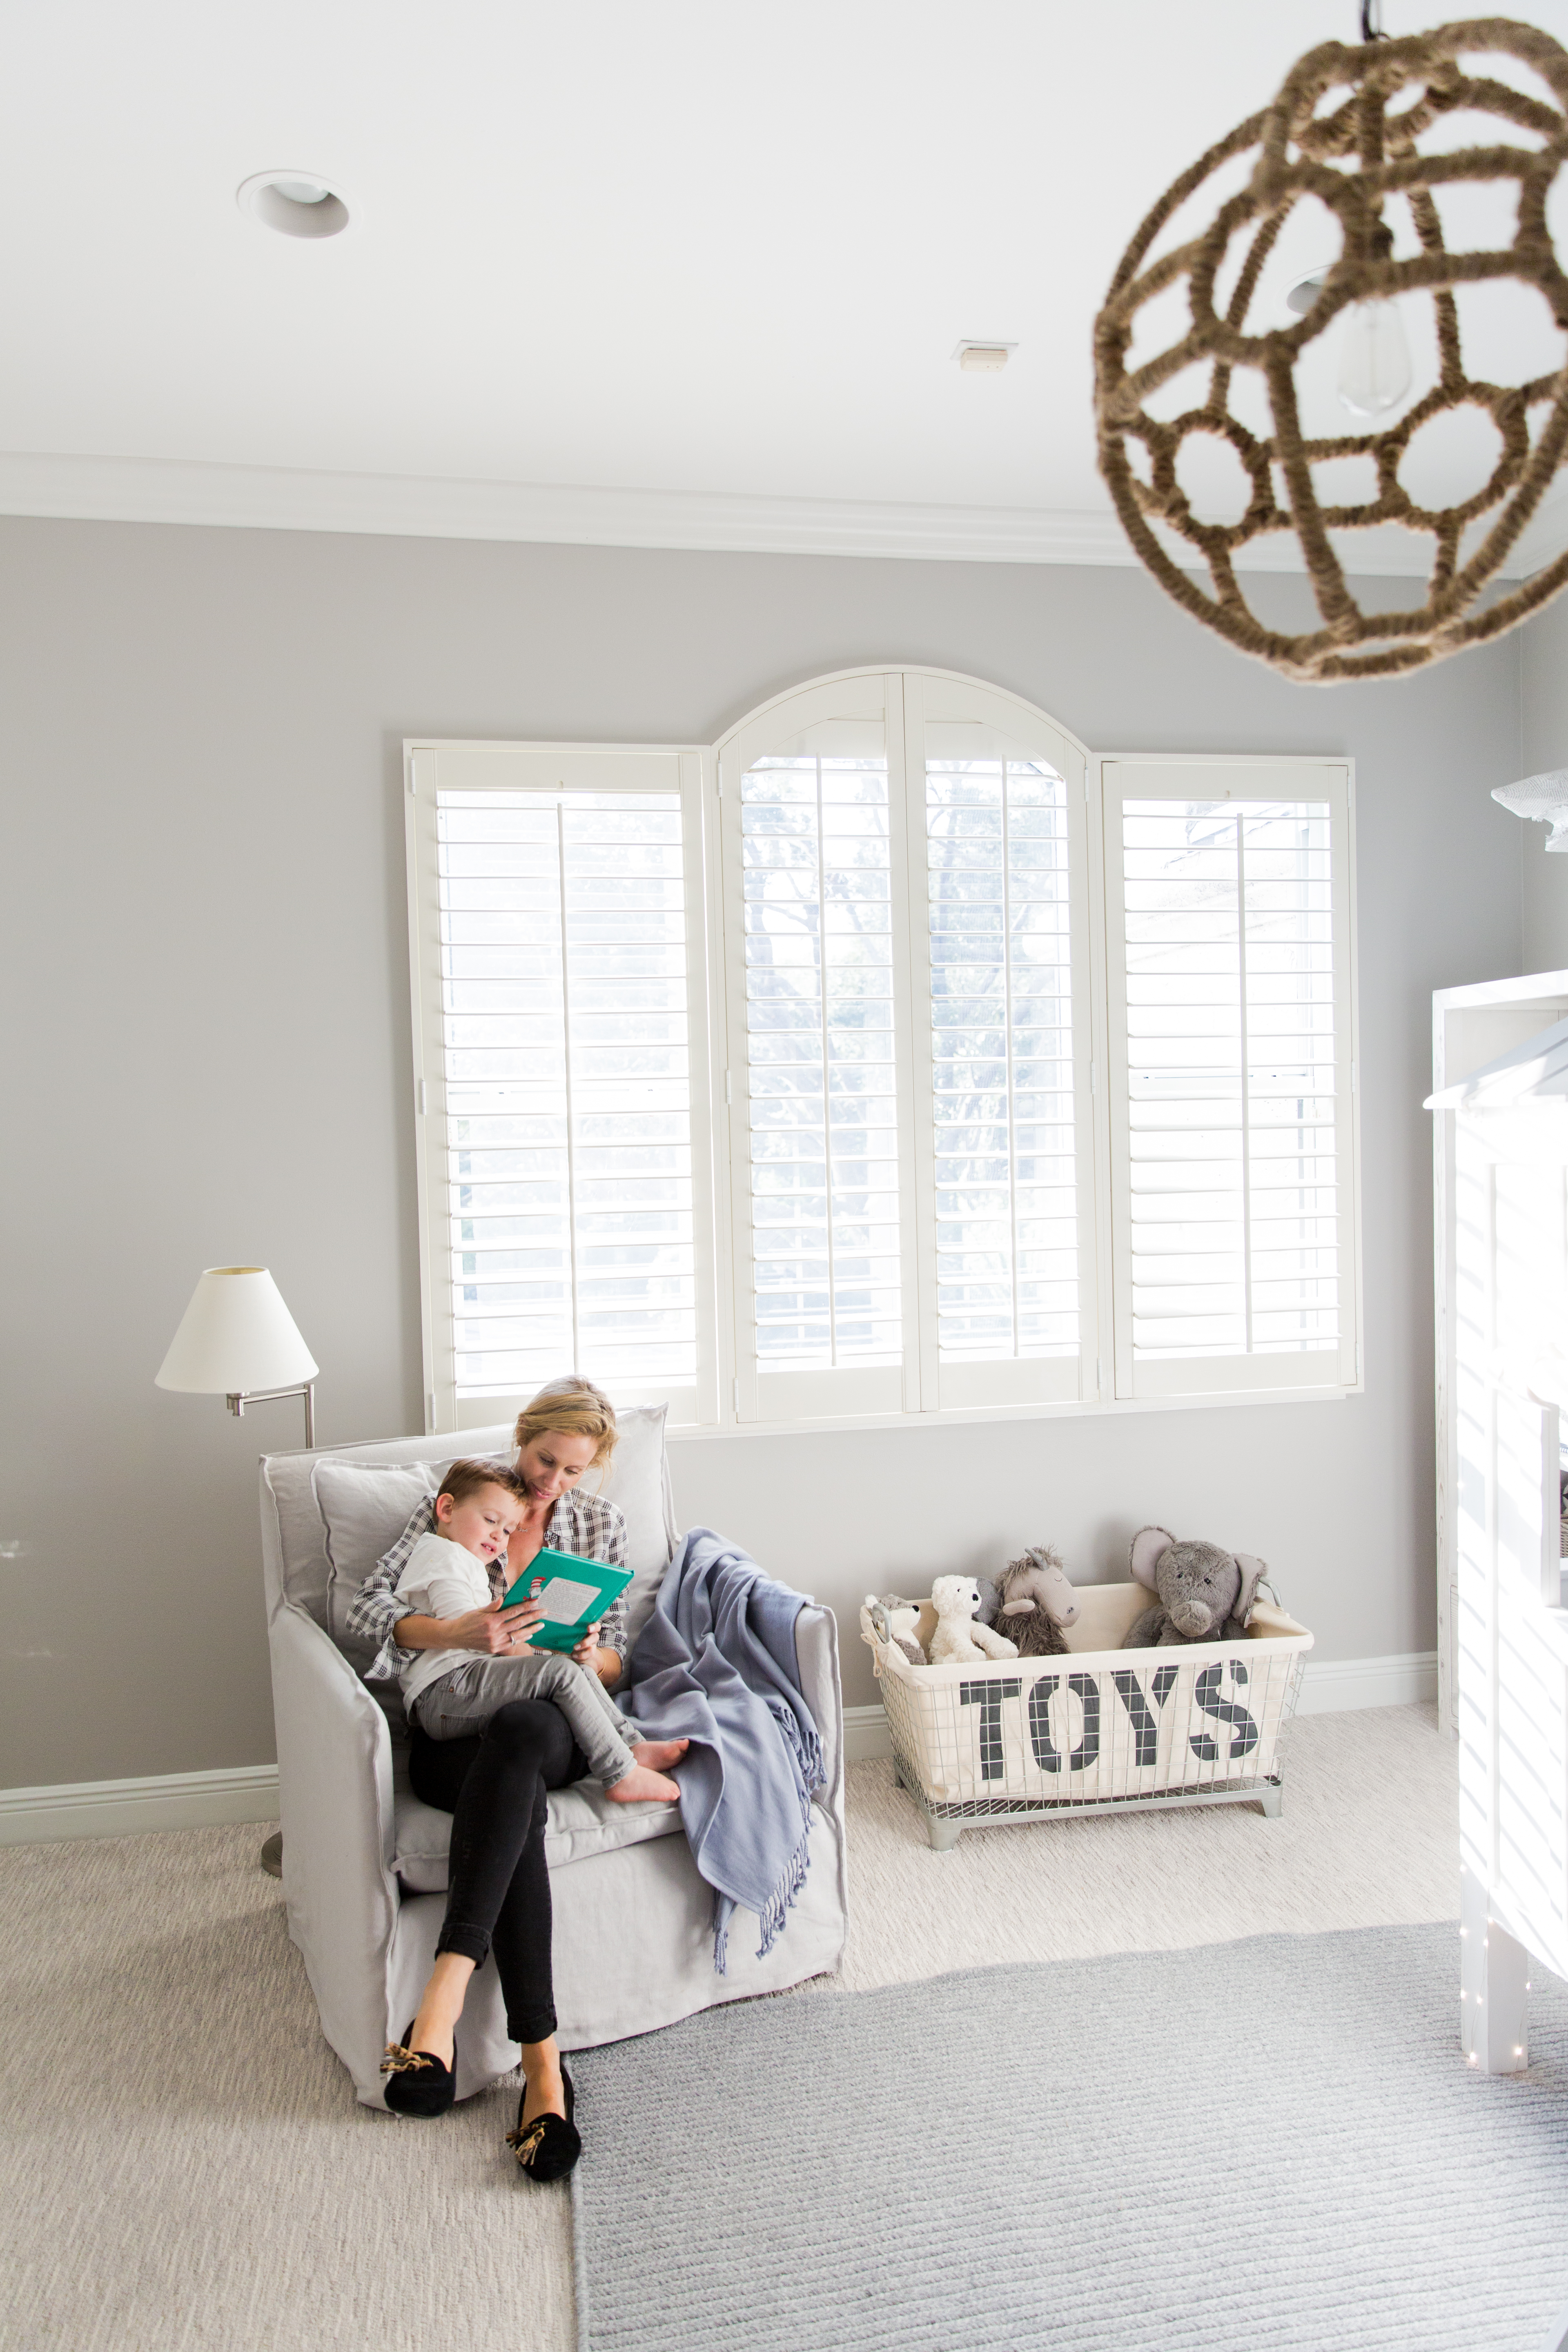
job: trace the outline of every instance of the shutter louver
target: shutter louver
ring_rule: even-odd
[[[943,1362],[1076,1356],[1079,1345],[1074,1081],[1066,783],[1039,760],[928,758],[926,768],[938,1347]]]
[[[442,1017],[456,1386],[458,1397],[524,1391],[575,1368],[614,1391],[694,1380],[697,1350],[685,914],[679,793],[456,791],[437,795]]]
[[[1123,1260],[1118,1273],[1121,1328],[1138,1393],[1188,1387],[1231,1384],[1218,1360],[1248,1360],[1250,1385],[1337,1381],[1349,1310],[1342,1258],[1348,1108],[1347,1008],[1341,1000],[1333,806],[1328,798],[1204,797],[1198,777],[1188,793],[1143,798],[1135,770],[1107,821],[1121,887],[1121,974],[1125,1013]]]
[[[894,1044],[888,772],[886,759],[803,755],[764,758],[742,777],[741,853],[744,909],[745,1003],[752,1275],[757,1370],[763,1373],[897,1366],[901,1353],[899,1181]]]

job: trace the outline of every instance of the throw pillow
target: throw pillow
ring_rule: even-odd
[[[326,1533],[326,1549],[331,1569],[328,1593],[328,1630],[341,1645],[344,1641],[347,1612],[362,1582],[402,1531],[418,1504],[435,1491],[447,1465],[363,1465],[323,1457],[315,1464],[311,1485]]]

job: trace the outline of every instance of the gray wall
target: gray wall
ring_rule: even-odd
[[[1521,776],[1568,766],[1568,597],[1561,596],[1521,634],[1521,663],[1522,735]],[[1531,973],[1568,968],[1568,854],[1546,855],[1547,827],[1532,821],[1521,826],[1522,898],[1522,971]]]
[[[5,1489],[0,1519],[5,1662],[0,1784],[48,1783],[263,1761],[272,1754],[255,1498],[257,1451],[299,1442],[296,1407],[263,1407],[236,1425],[216,1401],[162,1394],[152,1377],[201,1265],[268,1263],[321,1362],[323,1440],[386,1435],[421,1425],[399,748],[404,734],[701,740],[791,682],[866,660],[929,662],[978,674],[1035,699],[1097,748],[1341,752],[1357,759],[1367,1394],[1342,1404],[1234,1408],[923,1432],[687,1441],[673,1452],[680,1517],[727,1529],[786,1577],[836,1603],[1054,1536],[1080,1576],[1114,1574],[1128,1531],[1150,1517],[1261,1551],[1329,1658],[1417,1651],[1432,1644],[1428,992],[1521,968],[1518,825],[1486,793],[1520,772],[1518,639],[1387,686],[1299,689],[1211,641],[1132,571],[682,554],[11,520],[0,525],[0,637],[6,663],[5,1044]],[[848,1697],[871,1695],[859,1645],[845,1640]]]

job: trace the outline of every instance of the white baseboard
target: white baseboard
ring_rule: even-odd
[[[1437,1653],[1432,1652],[1342,1661],[1307,1659],[1297,1710],[1301,1715],[1435,1702],[1437,1696]]]
[[[1437,1657],[1436,1652],[1348,1661],[1307,1661],[1297,1713],[1308,1715],[1435,1701],[1437,1694]],[[845,1708],[845,1756],[847,1763],[891,1755],[886,1716],[879,1703]]]
[[[891,1747],[886,1716],[880,1704],[846,1706],[844,1710],[844,1748],[846,1763],[852,1763],[891,1755]]]
[[[276,1820],[279,1811],[277,1766],[263,1765],[138,1779],[0,1790],[0,1846]],[[1437,1687],[1436,1653],[1345,1661],[1308,1661],[1298,1712],[1310,1714],[1434,1701]],[[855,1762],[890,1755],[886,1717],[879,1703],[845,1708],[845,1760]]]
[[[117,1780],[0,1790],[0,1846],[278,1820],[279,1774],[275,1763]]]

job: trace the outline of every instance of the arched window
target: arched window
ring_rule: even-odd
[[[579,1368],[624,1402],[665,1402],[673,1425],[711,1429],[1345,1391],[1359,1381],[1351,770],[1343,760],[1185,755],[1095,758],[1048,714],[990,684],[931,668],[863,668],[802,685],[748,715],[714,747],[410,743],[406,757],[428,1423],[434,1430],[499,1423],[551,1372]]]
[[[779,697],[720,743],[738,1417],[760,1421],[1043,1402],[1093,1394],[1095,1313],[1084,748],[1047,715],[997,688],[941,672],[910,669],[852,673]]]

